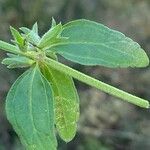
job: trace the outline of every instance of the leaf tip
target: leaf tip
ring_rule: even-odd
[[[73,138],[62,138],[65,143],[69,143]]]
[[[150,104],[147,100],[147,104],[145,108],[150,109]]]
[[[12,33],[13,34],[15,33],[13,32],[18,32],[14,27],[10,26],[10,30]]]
[[[143,54],[142,52],[138,62],[140,68],[141,67],[147,67],[149,64],[149,58],[143,49]]]
[[[10,28],[9,26],[10,30],[14,27],[10,26]]]
[[[38,34],[38,23],[36,21],[32,27],[32,31],[33,31]]]
[[[136,50],[135,48],[134,59],[134,63],[132,67],[147,67],[149,64],[149,58],[146,53],[140,46],[139,44]]]
[[[64,134],[63,132],[59,132],[59,135],[63,141],[67,143],[71,141],[72,141],[72,140],[75,136],[76,135],[76,131],[71,132],[70,130],[70,132],[64,131]]]
[[[16,30],[14,27],[10,26],[10,30],[12,34],[13,35]]]
[[[53,16],[52,19],[51,28],[56,26],[56,22]]]
[[[5,61],[3,60],[2,59],[1,64],[5,65]]]

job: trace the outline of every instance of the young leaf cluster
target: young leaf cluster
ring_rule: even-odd
[[[53,18],[50,29],[43,35],[41,37],[38,33],[38,26],[36,22],[31,29],[22,26],[19,33],[15,28],[10,27],[11,32],[13,37],[12,44],[10,44],[0,40],[0,49],[7,52],[8,57],[3,60],[2,64],[7,65],[8,68],[28,68],[15,82],[8,93],[6,100],[6,111],[7,117],[20,139],[23,145],[29,150],[57,150],[57,143],[56,134],[58,133],[61,138],[66,142],[71,141],[75,136],[77,129],[77,124],[79,117],[79,98],[72,78],[74,78],[87,84],[97,88],[105,92],[139,106],[145,108],[149,108],[149,102],[143,99],[130,94],[116,88],[86,75],[65,65],[58,62],[57,54],[58,54],[71,61],[84,65],[99,65],[112,68],[119,67],[144,67],[148,65],[149,60],[143,49],[135,42],[121,33],[113,30],[101,24],[91,21],[83,19],[73,21],[63,25],[61,23],[57,24]]]

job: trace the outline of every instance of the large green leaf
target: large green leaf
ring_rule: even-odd
[[[50,53],[52,51],[57,53],[61,55],[67,59],[84,65],[100,65],[110,67],[143,67],[148,65],[149,61],[149,60],[146,54],[142,48],[135,42],[121,33],[117,31],[109,29],[109,28],[101,24],[95,22],[82,19],[70,22],[63,26],[63,30],[61,36],[65,37],[69,37],[69,39],[65,41],[60,42],[50,46],[47,50],[47,53]]]
[[[13,85],[10,90],[7,97],[6,105],[6,109],[7,117],[8,119],[19,136],[22,142],[26,147],[27,150],[48,150],[46,149],[56,150],[57,144],[57,143],[54,131],[54,126],[53,97],[53,93],[51,87],[49,83],[41,73],[37,67],[34,68],[27,71],[20,77],[17,80]]]
[[[77,123],[79,116],[79,100],[77,92],[72,79],[71,77],[63,73],[58,71],[51,68],[46,65],[45,65],[41,67],[44,75],[49,81],[52,85],[54,91],[55,99],[55,117],[56,127],[59,134],[62,139],[67,142],[71,141],[74,137],[76,133],[77,127]]]

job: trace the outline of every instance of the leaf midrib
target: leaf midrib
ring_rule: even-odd
[[[126,56],[131,57],[131,55],[128,53],[124,51],[118,50],[112,47],[110,47],[103,43],[99,43],[89,42],[68,42],[64,43],[60,43],[51,45],[50,47],[45,50],[50,50],[51,49],[56,47],[54,46],[62,46],[60,45],[64,46],[62,45],[75,44],[79,44],[84,45],[85,44],[89,45],[102,46],[106,47],[106,48],[115,50],[115,51],[120,53],[124,55],[128,55]],[[135,50],[141,47],[137,44],[132,46],[137,46],[133,48],[135,49]],[[132,59],[133,58],[138,58],[136,57],[132,55]],[[126,41],[122,41],[120,42],[125,42],[126,44]],[[128,43],[128,45],[131,44],[133,43]]]
[[[30,114],[29,112],[30,116],[33,129],[37,134],[36,135],[40,138],[39,134],[37,133],[40,132],[36,127],[35,124],[33,114],[33,112],[32,107],[33,109],[32,104],[32,98],[33,84],[35,74],[36,70],[36,66],[33,70],[33,74],[31,78],[31,81],[29,89],[30,89],[29,92],[30,90],[29,95],[29,108]],[[43,147],[42,142],[41,140],[37,140],[40,142],[41,147]],[[33,141],[33,136],[32,139]]]

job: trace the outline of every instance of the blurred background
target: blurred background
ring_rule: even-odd
[[[51,26],[51,18],[52,16],[59,22],[65,23],[74,19],[83,18],[99,22],[122,32],[139,43],[145,50],[150,57],[150,1],[148,0],[37,0],[33,1],[29,0],[0,0],[0,39],[6,41],[10,41],[11,36],[9,30],[10,25],[18,28],[22,26],[30,27],[37,21],[39,25],[41,35]],[[78,132],[73,141],[67,144],[59,139],[59,150],[150,150],[150,110],[140,108],[119,100],[96,89],[88,86],[77,81],[75,83],[79,93],[81,106],[81,113],[80,120],[78,124]],[[86,67],[72,63],[60,58],[62,62],[89,75],[106,82],[131,93],[146,99],[150,99],[150,69],[149,67],[141,69],[111,69],[97,66],[91,67]],[[16,79],[24,70],[9,70],[4,66],[0,64],[0,150],[23,150],[22,146],[17,136],[8,122],[6,118],[5,110],[4,109],[6,94],[12,84]],[[5,57],[5,53],[0,52],[0,61]]]

